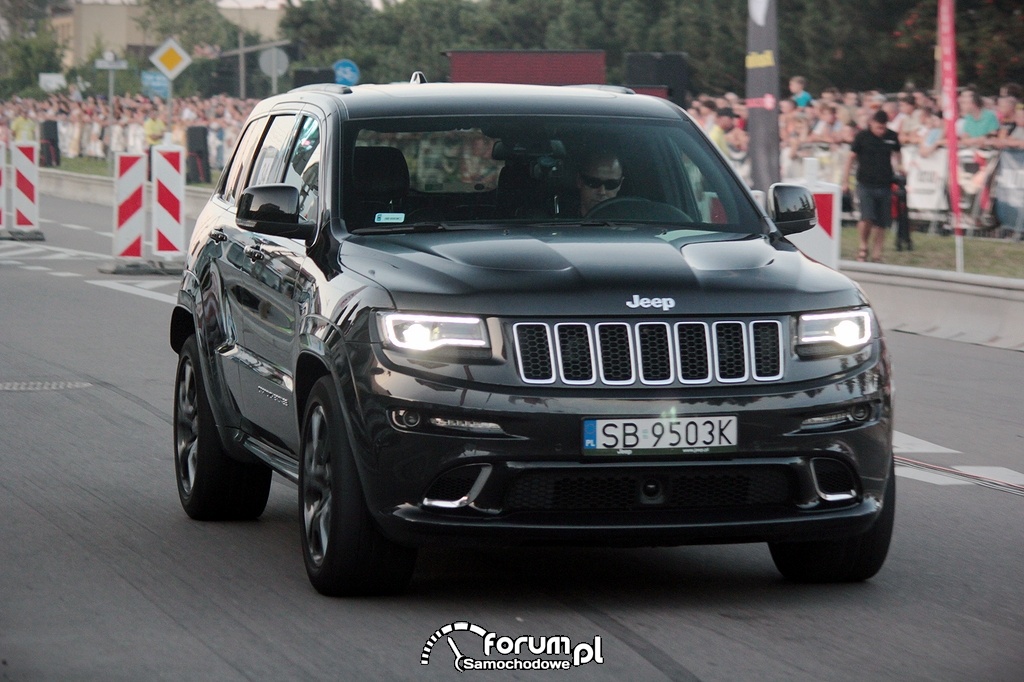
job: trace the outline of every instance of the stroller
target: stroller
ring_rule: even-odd
[[[896,251],[913,251],[913,246],[911,235],[909,212],[907,202],[906,177],[898,175],[893,178],[892,189],[892,216],[896,226]]]

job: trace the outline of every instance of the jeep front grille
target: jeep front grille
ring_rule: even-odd
[[[777,320],[754,321],[618,322],[569,322],[563,323],[523,322],[512,325],[519,376],[527,384],[547,384],[625,386],[636,385],[650,386],[777,381],[783,377],[783,325]]]

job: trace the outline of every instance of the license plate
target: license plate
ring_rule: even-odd
[[[623,419],[588,419],[583,421],[583,454],[590,455],[687,454],[698,454],[734,451],[737,447],[737,417],[733,415],[717,416]]]

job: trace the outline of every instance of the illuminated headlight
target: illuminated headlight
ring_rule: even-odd
[[[397,313],[384,313],[381,318],[386,344],[396,348],[417,351],[429,351],[445,347],[464,348],[487,348],[489,344],[486,327],[482,319],[474,317],[460,317]]]
[[[862,347],[870,341],[873,334],[871,312],[863,309],[841,312],[806,314],[800,316],[798,326],[798,346],[817,346],[819,353],[830,347],[835,351],[854,350]]]

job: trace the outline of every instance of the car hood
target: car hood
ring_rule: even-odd
[[[457,312],[485,315],[597,315],[764,314],[847,307],[867,303],[859,289],[847,277],[805,257],[784,239],[774,244],[766,236],[697,232],[624,235],[621,229],[576,228],[544,231],[481,230],[389,235],[354,236],[343,243],[339,254],[342,269],[360,274],[387,290],[398,309]]]

